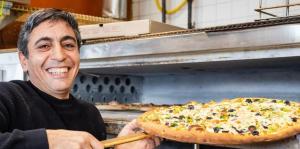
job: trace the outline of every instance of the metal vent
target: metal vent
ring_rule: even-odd
[[[76,78],[75,82],[71,91],[72,94],[79,99],[94,103],[97,102],[104,102],[106,103],[112,101],[117,101],[120,103],[138,102],[140,98],[142,84],[143,78],[135,76],[113,75],[95,75],[89,74],[79,73]]]

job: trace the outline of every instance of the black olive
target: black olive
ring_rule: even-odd
[[[175,123],[173,123],[169,126],[174,127],[179,126]]]
[[[232,126],[233,129],[240,134],[244,133],[243,132],[243,130],[238,130],[236,127]]]
[[[229,109],[228,112],[233,112],[237,110],[234,109]]]
[[[213,116],[217,115],[215,114],[217,113],[212,113]]]
[[[260,101],[260,99],[254,99],[254,102],[256,102]]]
[[[250,133],[254,136],[258,136],[259,134],[260,133],[256,130],[254,130],[254,131]]]
[[[276,103],[278,101],[276,100],[272,100],[273,103]]]
[[[169,126],[169,122],[166,122],[165,125],[168,126]]]
[[[256,113],[255,116],[261,116],[261,114],[260,113]]]
[[[220,127],[214,127],[213,129],[215,133],[218,133],[220,131]]]
[[[222,133],[229,133],[229,131],[222,131]]]
[[[188,109],[191,110],[195,109],[194,108],[194,105],[188,105]]]
[[[211,117],[206,117],[207,120],[211,120],[213,118]]]
[[[244,100],[248,103],[252,103],[252,101],[253,100],[249,99]]]
[[[293,122],[297,122],[297,118],[296,117],[292,117],[294,118],[291,118]]]
[[[290,105],[290,101],[287,100],[284,102],[286,105]]]
[[[252,132],[256,130],[256,127],[252,125],[248,127],[248,129],[251,133]]]
[[[179,119],[184,119],[185,118],[182,114],[181,116],[180,114]]]
[[[198,118],[194,120],[199,121],[202,120],[200,119],[202,118]]]
[[[268,129],[268,127],[263,125],[262,125],[264,129]]]
[[[169,113],[173,113],[173,110],[169,110]]]
[[[239,116],[232,114],[227,115],[230,117],[237,117]]]

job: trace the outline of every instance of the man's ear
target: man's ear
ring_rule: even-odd
[[[28,70],[28,60],[23,53],[19,51],[18,54],[19,60],[21,65],[24,72],[27,72]]]

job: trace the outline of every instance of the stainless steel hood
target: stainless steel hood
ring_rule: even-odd
[[[81,69],[94,68],[107,68],[143,66],[153,66],[171,64],[197,64],[211,62],[230,61],[241,60],[239,61],[272,59],[281,58],[296,58],[300,56],[300,24],[290,24],[286,25],[283,25],[233,31],[204,33],[206,32],[199,32],[188,34],[182,34],[167,36],[162,36],[132,40],[117,41],[91,44],[85,45],[82,46],[80,55],[81,61]]]

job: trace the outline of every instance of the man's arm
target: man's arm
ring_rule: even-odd
[[[24,130],[13,129],[12,131],[8,131],[10,126],[10,122],[9,113],[2,98],[0,101],[0,149],[54,149],[63,148],[86,149],[103,149],[103,145],[94,137],[90,134],[86,132],[77,131],[61,130],[48,130],[44,129]]]
[[[14,149],[35,148],[39,148],[43,149],[48,147],[47,137],[45,129],[40,129],[30,130],[24,131],[16,129],[10,132],[8,132],[10,123],[9,113],[2,98],[0,104],[0,149]]]
[[[45,129],[39,129],[23,131],[21,130],[15,129],[11,132],[8,132],[0,133],[0,149],[28,149],[35,149],[33,148],[47,149],[48,147],[48,143],[46,137]]]
[[[44,148],[48,148],[47,138],[45,129],[41,129],[22,131],[23,130],[14,129],[11,131],[9,131],[11,126],[10,125],[11,115],[12,115],[9,111],[7,107],[12,107],[16,108],[8,99],[3,97],[5,96],[0,96],[0,145],[0,149],[14,149],[35,148],[39,148],[43,149]]]
[[[10,125],[10,116],[12,115],[9,111],[7,107],[14,107],[11,101],[10,103],[9,100],[5,100],[7,99],[3,97],[1,98],[0,99],[0,149],[14,149],[35,148],[39,148],[43,149],[48,148],[47,136],[46,133],[45,129],[26,130],[26,131],[21,130],[17,129],[13,129],[12,131],[9,131],[11,126]]]
[[[15,129],[11,132],[1,133],[0,136],[0,149],[56,149],[66,148],[77,149],[102,149],[104,148],[102,144],[94,137],[90,134],[86,132],[79,131],[59,130],[51,130],[39,129],[23,131]]]

